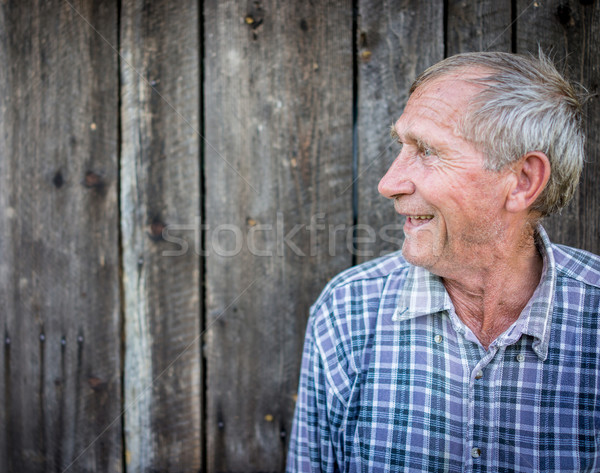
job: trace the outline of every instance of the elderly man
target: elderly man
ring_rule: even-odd
[[[297,406],[288,460],[288,471],[367,472],[387,471],[512,472],[600,471],[600,325],[600,257],[582,251],[552,244],[538,221],[563,207],[574,193],[582,167],[584,139],[581,126],[581,106],[574,91],[546,58],[532,59],[506,53],[471,53],[451,57],[425,71],[414,83],[407,106],[392,130],[402,149],[379,185],[379,191],[394,202],[395,210],[406,218],[402,251],[347,270],[331,281],[312,308],[307,330]]]

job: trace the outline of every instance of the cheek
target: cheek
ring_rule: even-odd
[[[464,179],[459,182],[453,184],[454,197],[458,205],[466,210],[470,209],[482,211],[488,211],[496,206],[501,201],[501,193],[498,187],[498,180],[491,179],[478,173],[469,175]]]

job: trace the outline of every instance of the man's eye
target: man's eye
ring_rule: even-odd
[[[435,154],[434,153],[430,148],[424,148],[422,149],[421,150],[421,154],[426,157],[429,157]]]

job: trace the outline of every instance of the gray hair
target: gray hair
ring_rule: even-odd
[[[518,160],[529,151],[540,151],[545,153],[551,163],[551,174],[547,186],[530,209],[544,216],[558,211],[566,205],[575,193],[583,166],[585,137],[582,122],[582,102],[574,87],[558,72],[552,62],[540,51],[538,58],[499,52],[464,53],[450,57],[432,66],[417,77],[410,90],[411,94],[420,86],[442,76],[463,71],[484,69],[483,76],[471,80],[486,87],[471,100],[462,120],[460,133],[486,155],[486,169],[498,171]]]

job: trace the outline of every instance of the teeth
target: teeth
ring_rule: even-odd
[[[429,215],[425,215],[423,216],[412,216],[409,218],[414,219],[423,219],[421,220],[431,219],[434,217]]]

